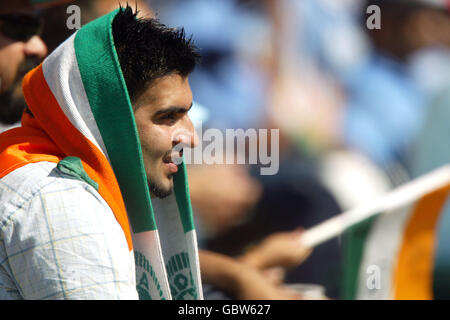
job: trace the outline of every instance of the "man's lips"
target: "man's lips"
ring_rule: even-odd
[[[178,171],[178,167],[177,163],[181,163],[182,161],[182,152],[178,153],[174,153],[170,155],[163,158],[163,162],[168,169],[173,173],[175,173]]]
[[[178,171],[178,167],[175,163],[171,162],[169,163],[164,163],[164,165],[168,168],[171,173],[176,173]]]

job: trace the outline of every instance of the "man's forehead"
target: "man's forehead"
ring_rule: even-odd
[[[158,109],[170,106],[176,106],[188,109],[192,103],[192,93],[187,79],[178,75],[173,75],[156,79],[143,93],[139,99],[138,97],[137,106],[151,104]]]

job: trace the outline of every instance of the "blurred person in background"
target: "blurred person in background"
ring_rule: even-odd
[[[21,84],[24,75],[41,61],[47,53],[47,47],[40,37],[43,25],[42,20],[35,13],[36,8],[32,0],[22,0],[12,1],[2,0],[0,4],[0,132],[4,131],[12,127],[17,126],[26,105],[23,97]]]
[[[403,181],[411,177],[410,159],[410,151],[422,129],[431,99],[449,83],[449,71],[450,22],[448,8],[445,1],[429,1],[423,0],[410,1],[398,0],[392,1],[378,0],[376,1],[367,1],[367,5],[377,5],[381,12],[381,28],[370,30],[366,28],[373,50],[365,65],[349,74],[349,88],[348,123],[346,137],[349,144],[368,151],[376,162],[390,174],[394,184],[399,184],[402,180],[396,181],[395,168],[404,168],[405,173]],[[361,22],[363,28],[365,22],[364,18]]]
[[[405,96],[409,94],[415,101],[410,103],[408,111],[410,118],[402,114],[397,117],[409,131],[404,132],[405,148],[398,150],[409,175],[413,177],[419,175],[414,167],[412,155],[418,140],[432,128],[427,124],[429,116],[440,98],[445,101],[445,93],[450,87],[450,6],[447,1],[430,1],[424,0],[406,1],[402,0],[390,1],[377,1],[368,1],[368,5],[373,4],[380,6],[382,14],[382,27],[378,30],[371,30],[369,34],[373,44],[381,59],[385,59],[385,64],[390,63],[390,68],[384,73],[390,73],[391,77],[396,77],[405,83],[408,81],[415,90],[403,91]],[[379,108],[387,109],[389,105],[383,106]],[[439,146],[434,146],[439,154]],[[392,103],[392,108],[398,107]],[[423,170],[420,174],[427,172]],[[380,66],[384,65],[380,61]],[[428,127],[425,131],[424,126]],[[389,99],[386,103],[390,103]]]
[[[243,299],[280,300],[307,299],[308,297],[287,287],[284,279],[286,271],[299,266],[307,259],[311,252],[298,244],[302,231],[297,230],[290,232],[278,232],[272,234],[240,256],[232,257],[209,250],[200,250],[200,258],[202,278],[205,283],[204,292],[206,299]]]
[[[348,0],[346,10],[342,6],[332,5],[329,1],[302,1],[307,22],[305,33],[313,35],[304,39],[306,54],[312,56],[322,71],[337,80],[344,94],[341,133],[341,145],[345,147],[362,153],[388,176],[390,184],[395,186],[409,179],[411,172],[409,161],[409,152],[422,127],[430,99],[448,79],[448,31],[448,8],[445,1],[405,1],[401,0],[387,1],[383,0],[360,2]],[[369,29],[366,24],[369,15],[365,10],[372,5],[379,6],[381,15],[380,28]],[[316,21],[325,21],[322,25]]]

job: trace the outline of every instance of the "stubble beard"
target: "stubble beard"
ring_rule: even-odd
[[[14,124],[18,122],[21,118],[21,116],[27,105],[24,98],[22,92],[21,94],[20,82],[16,81],[10,89],[0,95],[0,123],[8,125]]]
[[[17,123],[21,118],[23,111],[26,109],[27,105],[22,92],[22,82],[24,75],[39,64],[35,59],[31,58],[27,58],[20,66],[18,71],[17,76],[14,82],[9,89],[0,95],[0,123],[8,125]]]
[[[167,197],[173,193],[173,187],[172,187],[168,189],[163,188],[160,184],[152,182],[153,181],[148,181],[149,189],[150,193],[155,196],[162,199]]]

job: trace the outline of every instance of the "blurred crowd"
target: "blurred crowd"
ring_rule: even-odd
[[[294,298],[293,294],[280,289],[283,285],[297,283],[322,285],[328,298],[340,299],[343,243],[340,238],[329,241],[310,251],[298,249],[298,238],[303,230],[378,196],[400,184],[447,163],[450,157],[448,120],[450,116],[450,7],[445,0],[214,0],[131,0],[145,16],[154,16],[170,27],[184,27],[187,34],[191,34],[202,56],[202,63],[189,78],[196,104],[191,116],[203,129],[280,128],[280,167],[277,175],[265,176],[259,174],[259,165],[192,165],[188,166],[190,191],[200,239],[202,271],[206,280],[205,298]],[[57,5],[39,8],[39,14],[44,22],[41,40],[33,39],[23,64],[24,71],[53,50],[73,32],[66,27],[68,1]],[[82,25],[118,7],[118,0],[76,0],[69,3],[80,6]],[[225,279],[219,271],[221,263],[235,266],[238,273],[246,274],[245,285],[230,287],[217,279]],[[369,16],[365,9],[374,4],[381,8],[380,28],[369,29],[366,23]],[[17,113],[8,118],[2,110],[0,114],[3,126],[11,126],[18,121]],[[0,67],[8,63],[0,54]]]

